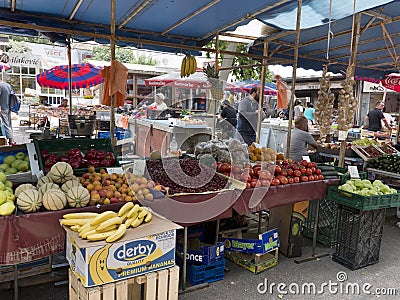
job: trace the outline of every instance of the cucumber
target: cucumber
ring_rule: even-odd
[[[324,177],[327,176],[338,176],[338,172],[336,171],[322,171],[322,175],[323,173]]]
[[[317,166],[322,172],[327,171],[335,171],[335,167],[334,166],[324,165],[319,165]]]

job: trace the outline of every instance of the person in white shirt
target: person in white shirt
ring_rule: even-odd
[[[168,107],[164,101],[165,100],[165,96],[161,93],[157,93],[155,96],[155,102],[150,105],[150,107],[156,108],[156,110],[161,111],[163,111],[167,109]]]

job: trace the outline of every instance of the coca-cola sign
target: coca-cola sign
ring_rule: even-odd
[[[400,85],[400,76],[389,76],[385,79],[385,83],[388,85],[392,85],[392,86],[396,85]]]

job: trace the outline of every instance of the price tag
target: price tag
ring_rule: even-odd
[[[132,162],[125,165],[123,165],[123,169],[135,175],[144,175],[145,170],[146,166],[146,161],[142,159],[137,159]]]
[[[358,171],[357,166],[348,166],[348,170],[350,174],[350,176],[353,180],[353,178],[355,179],[359,179],[360,177]]]
[[[122,167],[113,167],[109,168],[105,168],[107,169],[107,173],[111,174],[114,173],[118,174],[122,174],[124,173],[124,169],[123,171]]]
[[[302,159],[308,161],[306,162],[311,162],[309,156],[302,156]]]
[[[345,141],[347,138],[348,131],[341,131],[340,129],[339,134],[338,140],[341,141]]]

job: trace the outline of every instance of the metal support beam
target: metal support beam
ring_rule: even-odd
[[[118,27],[118,29],[120,29],[125,25],[133,18],[143,10],[148,4],[152,2],[152,0],[145,0],[139,7],[134,9],[132,13],[127,16],[123,21],[121,21]]]
[[[74,17],[79,8],[83,2],[83,0],[79,0],[74,7],[69,17],[68,16],[68,20],[72,20]]]

